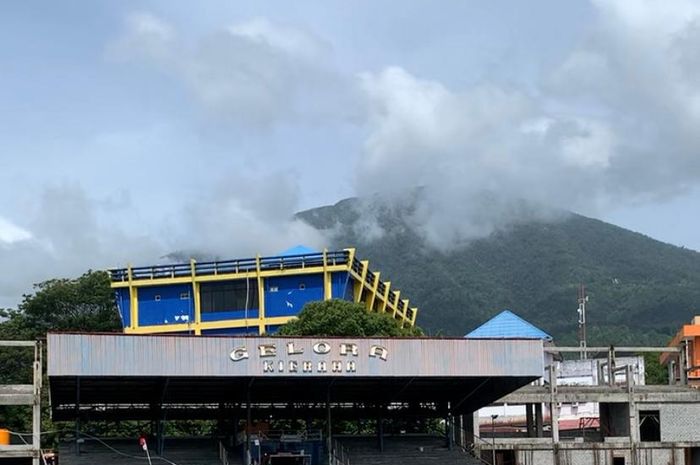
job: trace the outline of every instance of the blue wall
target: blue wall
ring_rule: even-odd
[[[178,324],[190,322],[194,322],[194,303],[192,289],[191,285],[188,284],[184,285],[174,285],[147,287],[142,287],[138,289],[138,306],[139,312],[138,321],[139,325],[151,325]]]
[[[139,308],[138,324],[145,326],[194,322],[194,297],[191,285],[183,284],[138,288]],[[307,302],[324,300],[323,274],[304,275],[270,277],[265,279],[265,297],[266,317],[296,316]],[[338,299],[353,300],[353,279],[348,277],[348,272],[336,272],[331,274],[332,297]],[[259,309],[249,309],[246,316],[246,310],[234,310],[222,312],[201,312],[202,322],[228,320],[258,319]],[[124,328],[130,326],[130,301],[128,289],[119,289],[115,291],[118,308]],[[239,334],[236,332],[224,333],[217,329],[216,334]],[[276,332],[277,327],[269,327],[268,332]],[[241,329],[242,334],[247,330]]]
[[[203,322],[212,321],[228,320],[237,319],[245,319],[246,317],[249,319],[257,319],[259,315],[259,309],[249,309],[247,312],[244,310],[222,311],[218,312],[201,312],[201,319]]]
[[[116,297],[117,306],[122,322],[123,327],[129,327],[131,322],[130,321],[130,294],[128,289],[122,289],[117,289],[115,293]]]
[[[265,279],[265,317],[294,316],[298,314],[306,303],[310,301],[323,300],[323,276],[320,274],[303,275],[276,277],[270,277]]]
[[[332,288],[332,298],[353,301],[353,293],[354,281],[347,272],[336,272],[331,274]]]

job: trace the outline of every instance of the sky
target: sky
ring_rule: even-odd
[[[295,211],[333,203],[350,196],[384,195],[389,200],[418,185],[428,192],[415,212],[416,225],[434,246],[448,249],[507,226],[523,214],[512,207],[514,199],[538,206],[536,215],[548,219],[553,209],[565,209],[602,219],[676,245],[700,250],[700,63],[700,3],[689,0],[493,0],[486,2],[267,1],[61,1],[9,0],[0,5],[0,263],[6,271],[0,281],[0,307],[14,307],[36,281],[129,263],[150,264],[171,251],[202,250],[225,257],[277,252],[298,243],[322,247],[327,237],[291,217]]]

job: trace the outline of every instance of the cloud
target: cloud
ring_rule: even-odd
[[[275,254],[296,244],[322,249],[326,241],[320,232],[303,222],[293,218],[299,207],[299,186],[292,178],[280,173],[241,176],[234,173],[214,184],[211,189],[185,208],[184,213],[177,227],[173,247],[179,250],[193,250],[221,258],[251,256],[256,253],[265,254]]]
[[[30,232],[14,224],[8,220],[0,216],[0,246],[5,245],[9,245],[14,243],[31,239],[32,236]]]
[[[434,246],[447,248],[521,221],[550,218],[562,209],[597,215],[613,206],[672,196],[691,188],[700,181],[700,60],[700,8],[693,2],[675,2],[593,1],[598,16],[579,45],[547,72],[534,90],[485,82],[463,89],[453,89],[437,81],[417,76],[400,67],[389,67],[377,72],[363,73],[360,78],[368,103],[368,137],[357,166],[356,183],[359,192],[382,192],[390,194],[415,186],[425,187],[413,215],[414,224]]]
[[[293,179],[283,175],[240,176],[235,173],[217,177],[210,189],[191,197],[174,212],[165,209],[151,221],[160,227],[144,223],[134,230],[124,227],[138,218],[133,213],[134,205],[122,205],[118,212],[111,201],[93,198],[78,184],[61,184],[46,187],[27,216],[26,230],[0,218],[0,262],[12,271],[0,283],[0,308],[17,305],[21,295],[30,291],[31,284],[58,277],[75,277],[90,269],[104,269],[132,264],[138,266],[170,261],[169,254],[176,252],[179,260],[186,260],[190,253],[220,258],[249,257],[257,253],[273,254],[300,243],[321,249],[326,240],[318,231],[292,217],[298,206],[299,187]]]
[[[258,18],[234,24],[193,41],[178,36],[174,28],[162,19],[146,12],[129,16],[123,35],[108,46],[107,57],[123,62],[142,62],[159,69],[183,84],[198,105],[212,118],[226,120],[251,127],[265,127],[291,121],[299,122],[307,119],[319,123],[329,117],[340,120],[355,117],[352,86],[334,70],[332,63],[332,47],[319,37],[308,31]]]
[[[98,202],[90,198],[82,188],[73,184],[62,184],[46,187],[26,218],[27,222],[23,239],[0,245],[0,262],[11,271],[0,283],[0,307],[17,305],[20,295],[31,290],[30,284],[53,278],[77,276],[89,269],[100,269],[123,264],[135,257],[141,257],[145,260],[156,259],[162,252],[159,243],[145,235],[128,235],[117,225],[99,218],[101,214]]]

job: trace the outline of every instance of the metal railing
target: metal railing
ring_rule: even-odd
[[[231,465],[231,463],[229,457],[228,450],[223,442],[224,441],[219,441],[218,444],[218,451],[219,459],[222,465]]]
[[[331,465],[350,465],[350,458],[348,450],[339,442],[336,440],[332,440]]]
[[[131,279],[136,280],[184,277],[191,276],[192,272],[197,276],[244,273],[256,271],[259,265],[261,271],[271,270],[302,269],[307,267],[324,266],[324,252],[319,253],[283,256],[277,256],[217,261],[195,262],[193,267],[188,263],[170,264],[150,266],[112,269],[109,272],[112,282],[127,282],[131,271]],[[350,251],[346,250],[340,251],[329,251],[325,253],[325,263],[330,266],[343,265],[348,263]]]

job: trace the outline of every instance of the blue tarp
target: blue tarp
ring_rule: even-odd
[[[514,338],[552,340],[551,336],[520,317],[508,310],[505,310],[497,315],[469,333],[464,336],[467,338]]]

